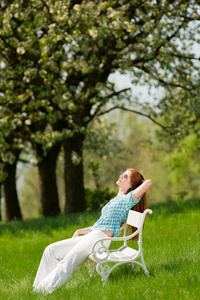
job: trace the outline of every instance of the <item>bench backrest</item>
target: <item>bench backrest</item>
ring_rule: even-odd
[[[143,214],[142,213],[131,210],[129,210],[129,211],[126,223],[129,225],[130,225],[134,227],[139,228],[141,224],[142,220],[143,222],[142,218]]]

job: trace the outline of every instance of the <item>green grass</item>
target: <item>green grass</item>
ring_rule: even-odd
[[[199,222],[200,218],[200,200],[192,200],[184,202],[171,202],[163,204],[152,205],[153,214],[147,218],[143,234],[143,247],[145,262],[150,273],[150,277],[146,277],[140,267],[135,265],[135,272],[127,265],[120,266],[113,271],[109,277],[107,285],[103,287],[100,276],[96,273],[94,277],[90,278],[86,267],[84,266],[79,270],[68,284],[59,290],[50,295],[32,294],[32,285],[43,250],[50,243],[63,239],[71,237],[74,231],[79,228],[91,225],[99,217],[99,212],[96,212],[62,216],[55,218],[30,220],[17,222],[0,223],[0,299],[5,300],[54,299],[58,300],[69,299],[102,300],[107,299],[167,299],[184,299],[200,299],[200,244],[199,240],[200,230]]]

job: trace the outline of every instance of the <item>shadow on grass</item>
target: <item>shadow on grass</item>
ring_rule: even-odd
[[[76,226],[78,228],[84,227],[85,225],[90,226],[98,219],[100,215],[100,211],[94,211],[90,212],[86,212],[73,214],[61,215],[56,217],[48,218],[40,218],[28,220],[20,221],[0,222],[0,236],[3,232],[8,231],[12,235],[21,235],[22,232],[28,231],[50,233],[51,230],[62,228],[67,228],[72,226]],[[181,213],[200,209],[200,199],[191,199],[191,200],[175,202],[176,201],[171,201],[164,203],[153,204],[149,206],[153,211],[152,217],[155,217],[159,215],[166,216],[173,214]]]
[[[144,275],[144,270],[140,267],[134,264],[134,270],[132,269],[128,263],[118,266],[109,276],[108,281],[113,282],[117,282],[125,280],[131,280],[135,279],[139,280],[139,279],[143,280],[146,278],[154,278],[158,276],[158,272],[163,274],[163,271],[169,273],[177,275],[179,273],[185,272],[187,265],[188,267],[191,263],[191,259],[187,258],[189,257],[186,257],[182,258],[175,258],[177,259],[172,258],[168,260],[162,261],[156,263],[156,268],[154,264],[150,265],[147,265],[148,270],[149,272],[149,276]]]
[[[188,268],[191,268],[191,265],[195,266],[195,263],[193,259],[185,256],[186,257],[179,257],[173,258],[163,261],[157,262],[156,267],[154,264],[148,265],[148,269],[151,277],[157,277],[158,275],[158,273],[162,273],[164,275],[165,272],[172,274],[174,274],[174,276],[183,276],[181,275],[182,273],[184,277],[185,275],[183,274],[187,273]],[[163,272],[164,270],[164,274]]]
[[[151,216],[157,216],[155,215],[159,213],[159,215],[166,216],[174,214],[179,214],[179,213],[195,211],[200,209],[200,199],[189,199],[191,200],[181,201],[170,201],[163,203],[159,203],[150,205],[150,210],[151,208],[154,214]]]
[[[134,264],[134,271],[132,268],[129,264],[130,263],[128,263],[120,265],[113,270],[109,276],[107,282],[109,285],[109,281],[111,283],[123,282],[124,280],[125,284],[128,280],[134,280],[135,278],[140,279],[148,277],[144,274],[144,270],[140,267]],[[95,275],[102,283],[101,278],[97,273]]]

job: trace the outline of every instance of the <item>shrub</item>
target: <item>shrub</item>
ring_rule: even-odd
[[[92,191],[88,189],[85,189],[85,196],[86,200],[87,210],[94,210],[102,208],[110,199],[114,198],[116,194],[115,193],[110,191],[109,188],[107,188],[103,190],[96,190]]]

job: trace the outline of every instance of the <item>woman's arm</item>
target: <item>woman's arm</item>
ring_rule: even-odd
[[[92,227],[86,227],[88,228],[84,228],[76,230],[73,236],[71,237],[78,237],[78,236],[83,234],[83,235],[88,233]]]
[[[141,195],[142,195],[150,188],[152,184],[151,180],[145,180],[142,184],[133,191],[132,198],[134,200],[138,199]]]

